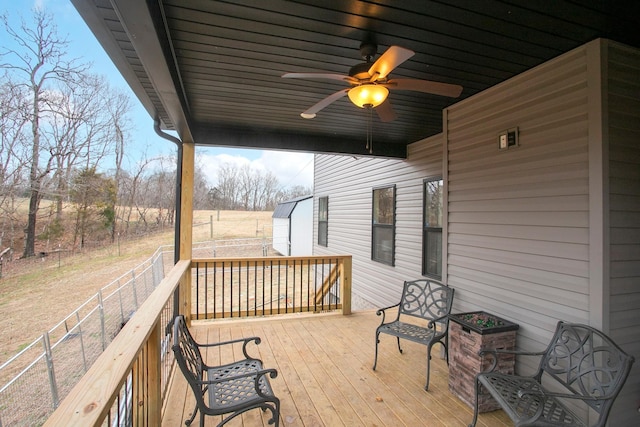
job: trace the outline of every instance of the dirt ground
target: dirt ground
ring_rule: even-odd
[[[172,229],[165,232],[89,251],[76,255],[58,258],[55,254],[45,258],[12,261],[13,265],[5,264],[0,284],[0,310],[3,320],[3,326],[0,330],[0,365],[54,326],[108,284],[150,258],[161,245],[173,245],[174,234]],[[199,242],[240,238],[271,237],[271,212],[207,211],[199,211],[194,214],[193,242]]]

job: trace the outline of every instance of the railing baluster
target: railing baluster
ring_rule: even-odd
[[[208,263],[205,263],[204,266],[204,317],[208,319],[208,312],[209,314],[208,305],[208,288],[209,280],[208,267]]]
[[[217,318],[217,310],[218,306],[217,301],[217,269],[217,262],[214,262],[213,265],[213,319]]]
[[[289,281],[289,260],[285,261],[285,297],[284,301],[285,307],[285,314],[288,313],[288,305],[289,297],[288,299]]]
[[[258,289],[257,279],[258,275],[258,265],[257,261],[254,261],[254,270],[253,274],[254,280],[254,294],[253,298],[254,304],[254,316],[258,317],[257,316],[257,311],[258,293],[257,295]]]
[[[292,295],[291,299],[292,303],[292,311],[294,312],[298,311],[296,309],[296,298],[295,300],[296,292],[296,262],[297,261],[293,260],[293,266],[291,267],[292,273],[292,282],[293,282],[291,287],[292,289]]]
[[[270,295],[269,304],[270,310],[270,314],[273,314],[273,262],[271,259],[270,264],[270,285],[269,283]]]
[[[230,308],[231,316],[233,319],[233,302],[234,286],[234,282],[233,278],[234,274],[233,261],[231,261],[230,264],[230,286],[231,286],[230,290],[231,294],[230,303]]]
[[[310,311],[310,300],[311,296],[310,291],[310,287],[311,277],[310,279],[311,271],[311,264],[310,259],[307,259],[307,311]],[[315,299],[315,294],[314,297]]]
[[[246,299],[245,297],[246,303],[246,316],[250,315],[249,314],[249,303],[250,299],[249,284],[249,262],[247,261],[245,265],[246,279],[246,288],[245,286],[246,292]]]
[[[277,294],[278,301],[277,308],[277,313],[280,314],[281,294],[280,288],[281,278],[281,263],[279,259],[278,261],[278,269]]]
[[[332,302],[335,307],[337,307],[337,303],[333,297],[333,290],[334,282],[337,272],[336,270],[335,272],[335,266],[332,258],[329,261],[330,272],[329,275],[329,281],[328,285],[327,292],[329,296],[329,310],[331,310],[331,308]]]
[[[195,312],[196,310],[195,318],[198,319],[200,318],[199,295],[200,295],[200,263],[196,263],[196,297]]]
[[[226,308],[225,289],[226,281],[225,283],[226,269],[226,262],[223,262],[222,265],[222,303],[221,305],[222,313],[221,317],[224,318],[225,316]]]

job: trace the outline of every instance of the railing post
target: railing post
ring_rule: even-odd
[[[146,409],[146,426],[158,426],[162,424],[162,348],[160,344],[162,337],[162,326],[159,318],[153,328],[145,345],[144,353],[146,354],[147,372],[142,377],[146,384],[137,385],[139,390],[141,385],[144,391],[144,400],[143,404]],[[136,388],[134,383],[134,389]]]
[[[177,301],[178,309],[178,314],[183,314],[187,320],[187,324],[190,326],[191,322],[192,312],[191,296],[192,278],[192,271],[193,265],[190,264],[186,274],[181,278],[180,283],[178,289],[178,295],[179,301]]]
[[[45,354],[45,358],[47,366],[47,370],[49,378],[51,392],[52,398],[53,408],[57,408],[59,404],[59,400],[57,386],[54,369],[53,360],[48,332],[43,333],[43,342]]]
[[[76,320],[77,324],[76,326],[78,330],[79,337],[83,362],[83,363],[84,370],[85,374],[88,369],[85,350],[84,339],[80,317],[78,311],[76,311]]]
[[[343,315],[351,315],[351,300],[352,284],[351,280],[352,270],[352,256],[346,256],[342,258],[340,277],[341,277],[340,285],[341,284],[342,312]]]
[[[134,305],[136,309],[137,310],[139,306],[138,301],[136,287],[136,279],[135,272],[133,271],[131,271],[132,278],[131,282],[132,284],[132,288],[134,303]]]
[[[106,332],[105,315],[104,310],[104,306],[102,294],[102,290],[101,289],[98,293],[98,298],[99,310],[101,326],[102,346],[102,350],[104,351],[107,345]]]

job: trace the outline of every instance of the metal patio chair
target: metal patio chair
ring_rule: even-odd
[[[489,371],[477,374],[475,384],[475,404],[473,421],[468,427],[475,427],[478,415],[478,395],[481,386],[487,390],[514,422],[516,426],[605,426],[611,408],[616,397],[622,388],[630,371],[634,358],[627,354],[603,333],[587,325],[565,323],[560,321],[547,349],[541,352],[528,352],[508,350],[484,350],[479,353],[493,358]],[[521,356],[536,356],[540,358],[539,367],[533,376],[523,376],[493,372],[502,354]],[[582,407],[585,413],[589,410],[595,411],[595,416],[593,425],[575,413],[575,408]]]
[[[224,419],[217,425],[219,427],[246,411],[259,408],[263,411],[269,410],[272,416],[267,423],[279,426],[280,408],[280,401],[274,394],[268,379],[277,377],[276,369],[263,369],[262,360],[248,356],[247,345],[251,342],[260,345],[260,337],[254,337],[209,344],[199,344],[194,340],[187,327],[184,316],[175,317],[173,331],[173,349],[177,363],[195,395],[196,406],[189,420],[184,422],[188,427],[200,411],[200,427],[204,426],[205,415],[222,415]],[[208,366],[203,360],[200,349],[231,345],[235,343],[242,343],[242,349],[245,359],[219,366]]]
[[[454,295],[454,289],[434,280],[423,279],[412,281],[405,281],[400,302],[391,306],[380,309],[375,313],[382,316],[381,324],[376,329],[375,353],[373,370],[377,369],[378,345],[380,341],[380,334],[388,334],[396,337],[399,353],[403,352],[400,343],[400,339],[405,339],[427,346],[427,361],[425,390],[428,390],[430,374],[431,349],[436,343],[440,343],[444,348],[447,362],[448,364],[448,323]],[[386,312],[397,307],[396,316],[393,320],[385,323]],[[414,322],[407,322],[410,318],[414,318]]]

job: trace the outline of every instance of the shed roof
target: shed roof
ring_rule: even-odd
[[[307,195],[309,196],[304,196],[293,199],[279,203],[274,210],[273,215],[272,213],[272,218],[290,218],[290,217],[298,203],[305,200],[309,199],[313,197],[312,195]]]

